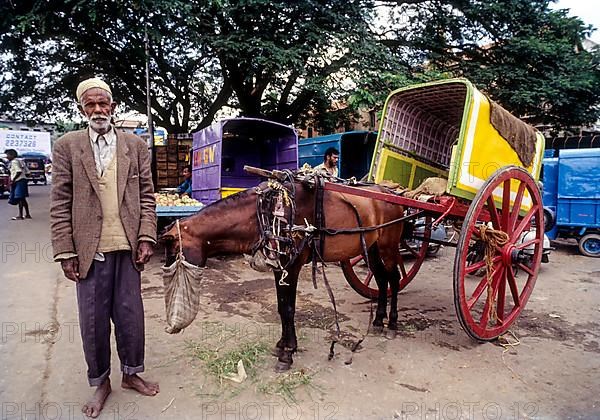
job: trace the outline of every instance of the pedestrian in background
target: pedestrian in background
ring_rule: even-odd
[[[111,319],[114,327],[122,374],[121,387],[135,390],[144,395],[152,396],[159,392],[159,384],[146,381],[137,375],[144,370],[144,313],[141,292],[141,271],[152,255],[156,237],[156,219],[150,156],[145,142],[135,135],[115,130],[111,122],[115,108],[110,87],[101,79],[93,78],[80,83],[76,92],[79,110],[89,123],[88,129],[68,133],[56,141],[53,150],[53,177],[50,214],[52,243],[55,260],[60,261],[65,276],[76,283],[80,326],[89,384],[97,388],[91,400],[84,405],[82,410],[87,416],[98,417],[111,390],[110,380],[111,342]]]
[[[28,191],[28,181],[27,176],[29,172],[25,162],[22,159],[18,158],[18,152],[13,149],[8,149],[4,151],[10,163],[10,171],[11,187],[9,199],[9,204],[18,205],[19,215],[11,218],[11,220],[18,220],[31,219],[28,202],[25,198],[29,196]],[[25,216],[23,216],[23,210],[25,210]]]

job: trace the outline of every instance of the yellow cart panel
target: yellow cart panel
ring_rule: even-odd
[[[490,121],[491,111],[490,101],[466,79],[449,79],[400,89],[391,93],[385,103],[369,177],[374,182],[392,180],[406,187],[415,188],[425,177],[440,176],[448,179],[447,194],[471,200],[484,183],[496,170],[509,165],[524,166],[516,152],[507,140],[503,138]],[[526,169],[536,181],[539,177],[544,147],[544,138],[538,131],[535,136],[535,154],[531,164]],[[527,194],[522,201],[522,210],[527,210],[532,202]],[[512,196],[516,195],[518,186],[516,182],[511,186]],[[499,190],[495,196],[499,200],[503,193]]]

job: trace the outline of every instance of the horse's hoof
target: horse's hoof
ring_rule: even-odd
[[[272,349],[271,354],[276,357],[280,357],[283,351],[283,348],[281,347],[276,346]]]
[[[374,334],[378,335],[382,333],[384,328],[384,327],[382,324],[381,326],[377,325],[373,325],[372,329],[373,333]]]
[[[275,366],[275,372],[278,373],[282,373],[289,370],[291,367],[291,363],[283,362],[278,360]]]
[[[396,338],[397,334],[397,330],[393,329],[388,329],[386,336],[386,338],[392,340]]]

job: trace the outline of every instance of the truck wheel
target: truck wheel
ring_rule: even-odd
[[[593,257],[600,257],[600,234],[587,234],[582,237],[579,241],[579,249],[582,254],[586,256]]]
[[[551,230],[554,227],[555,223],[555,217],[551,211],[545,208],[544,211],[544,231],[547,232]]]

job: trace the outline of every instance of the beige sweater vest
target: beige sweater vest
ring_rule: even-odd
[[[101,234],[97,252],[110,252],[122,250],[132,250],[125,233],[120,216],[119,211],[117,180],[117,156],[116,152],[113,158],[101,177],[98,177],[100,194],[99,195],[103,215],[102,222]]]

